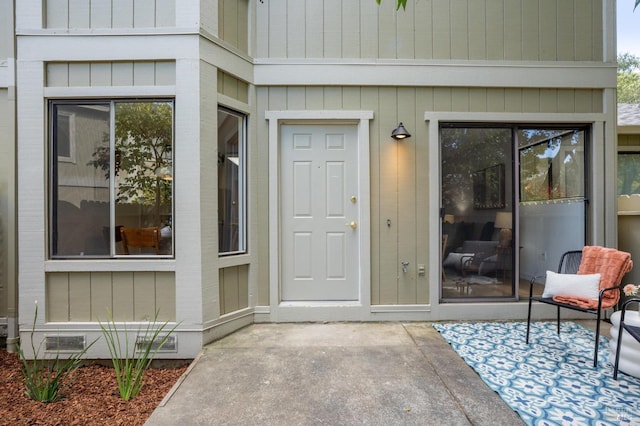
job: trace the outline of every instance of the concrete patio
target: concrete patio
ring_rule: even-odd
[[[327,323],[323,324],[254,324],[207,346],[190,367],[187,374],[149,418],[147,425],[355,425],[359,424],[382,425],[522,425],[520,417],[504,403],[451,348],[428,323]],[[592,329],[595,321],[579,321]],[[608,324],[603,324],[603,334],[608,335]]]

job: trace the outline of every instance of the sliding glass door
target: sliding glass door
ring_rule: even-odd
[[[588,133],[585,128],[524,127],[513,125],[484,125],[452,123],[440,126],[441,168],[441,203],[442,275],[440,293],[441,301],[514,300],[519,297],[519,290],[528,290],[528,281],[535,276],[543,277],[547,269],[554,270],[562,252],[585,246],[585,144]]]

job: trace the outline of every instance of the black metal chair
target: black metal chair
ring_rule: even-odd
[[[526,343],[529,344],[532,303],[534,301],[556,306],[557,308],[557,334],[560,335],[560,308],[564,308],[596,315],[596,327],[595,342],[593,362],[594,367],[597,367],[598,348],[600,333],[600,323],[602,316],[602,302],[603,296],[607,291],[620,290],[620,285],[600,290],[598,300],[598,309],[589,309],[578,306],[555,301],[552,297],[533,296],[533,288],[536,277],[534,276],[531,280],[530,285],[528,311],[526,335]],[[582,250],[572,250],[564,253],[561,257],[557,273],[574,274],[578,271],[582,258]]]
[[[622,338],[623,332],[626,330],[635,340],[640,342],[640,327],[631,325],[624,322],[625,314],[628,305],[632,303],[640,303],[640,298],[633,298],[627,300],[623,303],[621,313],[619,327],[618,338],[615,359],[613,376],[614,380],[617,380],[620,355]]]

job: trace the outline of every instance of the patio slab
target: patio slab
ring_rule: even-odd
[[[184,379],[152,414],[146,425],[338,425],[426,425],[522,425],[520,418],[462,361],[429,323],[329,323],[325,324],[254,324],[207,346],[193,363]]]

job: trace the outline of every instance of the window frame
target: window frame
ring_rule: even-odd
[[[217,114],[221,112],[243,120],[239,129],[238,146],[238,155],[239,159],[238,168],[238,249],[233,251],[221,251],[220,246],[221,234],[218,235],[218,255],[220,258],[248,254],[248,234],[247,230],[248,218],[248,169],[247,164],[248,142],[248,124],[249,114],[218,103]],[[220,223],[220,206],[219,204],[216,212],[218,219],[217,223]],[[216,134],[216,148],[219,143],[219,133]],[[218,181],[217,190],[220,190]],[[218,122],[218,132],[220,124]],[[218,166],[221,163],[217,162]]]
[[[622,173],[622,168],[620,167],[621,161],[621,157],[624,157],[626,155],[640,155],[640,146],[620,146],[618,150],[616,157],[617,157],[617,164],[618,164],[616,180],[616,196],[627,195],[632,195],[630,194],[621,194],[620,188],[618,186],[618,180],[620,177],[620,173]],[[635,193],[640,193],[640,189]]]
[[[170,254],[132,254],[128,255],[117,253],[116,220],[116,188],[117,184],[115,178],[116,146],[115,119],[117,103],[166,103],[171,105],[171,169],[175,170],[175,139],[176,101],[175,96],[156,96],[147,98],[141,97],[129,96],[127,97],[74,98],[53,98],[47,99],[47,112],[46,116],[48,120],[47,149],[47,203],[47,259],[53,261],[75,260],[98,261],[126,259],[133,259],[158,261],[175,259],[175,232],[173,225],[176,210],[175,203],[175,182],[172,175],[171,188],[171,198],[170,215],[172,224],[170,250]],[[57,142],[56,137],[57,124],[55,118],[58,106],[86,106],[90,105],[101,105],[110,107],[108,112],[109,118],[109,178],[108,182],[109,200],[109,229],[108,254],[92,254],[86,255],[82,252],[78,254],[54,254],[56,237],[54,234],[59,231],[55,224],[58,213],[55,206],[59,198],[58,191],[59,182],[58,163],[76,163],[76,153],[77,149],[76,134],[74,129],[69,129],[72,161],[66,157],[55,155]],[[70,116],[70,127],[75,121],[74,115],[58,111],[57,114]]]

